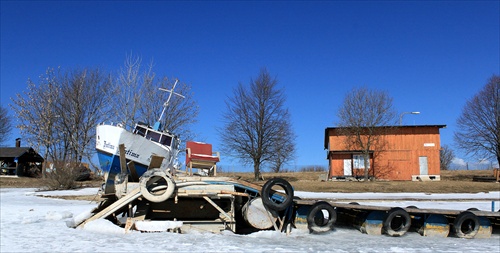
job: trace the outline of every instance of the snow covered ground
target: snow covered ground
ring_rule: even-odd
[[[178,252],[500,252],[500,234],[495,234],[489,239],[462,239],[453,237],[443,238],[423,237],[416,233],[407,233],[404,237],[371,236],[352,229],[338,228],[327,234],[313,235],[301,230],[293,230],[289,236],[273,231],[263,231],[248,235],[237,235],[229,232],[217,234],[193,232],[186,234],[164,233],[142,233],[134,231],[125,234],[124,230],[105,220],[97,220],[86,225],[84,229],[67,228],[66,223],[89,211],[96,206],[95,202],[67,200],[40,197],[43,195],[72,195],[95,194],[98,190],[93,188],[74,191],[40,192],[30,189],[2,188],[0,192],[0,252]],[[491,210],[491,199],[495,199],[496,210],[500,205],[500,192],[473,194],[378,194],[372,193],[354,194],[297,192],[296,195],[303,198],[354,199],[361,204],[392,206],[404,206],[414,205],[420,208],[434,208],[463,210],[473,207],[487,211]],[[449,198],[454,201],[442,201]]]

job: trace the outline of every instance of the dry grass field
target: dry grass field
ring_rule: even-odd
[[[500,191],[500,183],[490,182],[476,182],[472,180],[474,176],[493,176],[492,170],[484,170],[480,171],[441,171],[441,181],[427,182],[395,181],[352,182],[322,181],[320,179],[321,174],[327,174],[324,172],[298,172],[276,173],[262,173],[265,180],[275,177],[280,177],[289,181],[296,191],[329,192],[342,192],[346,193],[353,192],[411,192],[434,193],[470,193]],[[43,179],[19,177],[8,177],[2,176],[0,179],[0,188],[7,188],[11,187],[22,188],[41,188],[46,184]],[[221,173],[217,176],[233,177],[252,182],[253,180],[253,173]],[[97,187],[102,184],[102,180],[96,178],[96,180],[80,182],[79,187]],[[266,181],[261,181],[256,184],[262,184]]]
[[[44,179],[40,178],[23,177],[11,176],[0,176],[0,188],[42,188],[48,184]],[[78,187],[82,188],[87,187],[98,187],[104,182],[100,179],[95,179],[97,180],[85,181],[77,183]]]
[[[481,192],[500,191],[500,183],[490,182],[477,182],[473,181],[473,176],[493,176],[493,171],[441,171],[441,181],[425,182],[399,181],[370,181],[366,182],[348,181],[320,181],[319,179],[321,174],[326,174],[326,172],[302,172],[280,173],[262,173],[265,180],[269,179],[273,177],[280,177],[289,181],[296,191],[329,192],[339,192],[348,193],[359,192],[411,192],[434,193],[474,193]],[[221,174],[221,175],[240,178],[251,182],[253,178],[253,173],[234,173],[232,174]]]

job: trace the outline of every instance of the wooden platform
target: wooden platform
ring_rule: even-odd
[[[329,200],[321,200],[327,202],[334,207],[347,209],[367,211],[388,211],[394,207],[381,206],[367,205],[363,205],[340,203]],[[402,208],[406,211],[411,214],[440,214],[445,215],[456,216],[462,212],[467,210],[458,210],[436,209],[424,209],[406,208]],[[469,211],[480,217],[485,217],[500,218],[500,212],[478,211]],[[317,199],[302,199],[293,201],[298,205],[312,205],[320,200]]]

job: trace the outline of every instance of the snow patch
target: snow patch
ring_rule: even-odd
[[[220,234],[203,233],[193,230],[186,234],[168,233],[143,233],[133,230],[126,233],[124,229],[105,219],[99,219],[88,223],[81,229],[66,228],[65,222],[78,223],[88,218],[97,204],[86,201],[67,200],[39,197],[32,194],[33,189],[19,188],[1,188],[0,193],[0,252],[45,252],[49,249],[53,252],[108,252],[112,251],[131,252],[238,252],[246,253],[281,252],[371,252],[379,253],[392,252],[500,252],[500,234],[494,233],[491,238],[467,240],[451,236],[447,238],[426,237],[414,232],[410,232],[401,237],[377,236],[363,234],[354,228],[337,227],[331,232],[319,235],[311,234],[305,229],[293,229],[290,235],[273,231],[261,231],[247,235],[234,234],[230,231],[224,231]],[[367,200],[357,201],[361,204],[396,206],[404,206],[414,205],[420,208],[439,208],[459,210],[465,210],[473,207],[482,210],[491,210],[492,201],[484,200],[492,198],[496,200],[496,209],[499,205],[500,192],[492,192],[485,194],[406,194],[404,201],[396,198],[398,194],[380,194],[366,193],[355,196]],[[332,199],[343,197],[341,193],[322,193],[321,197]],[[316,193],[303,192],[299,194],[305,198],[317,195]],[[414,195],[419,201],[406,199]],[[163,224],[162,229],[171,225]]]
[[[54,221],[58,220],[62,220],[68,218],[72,218],[73,216],[73,214],[71,212],[67,211],[60,212],[54,211],[50,211],[45,215],[45,219],[48,220],[54,220]]]
[[[69,227],[76,227],[76,226],[92,216],[92,210],[95,208],[88,208],[88,209],[75,216],[72,220],[67,221],[66,224]]]
[[[118,226],[117,226],[110,221],[105,219],[99,219],[86,223],[82,230],[84,230],[95,233],[104,234],[125,234],[125,229]]]
[[[144,221],[136,221],[134,224],[137,230],[141,231],[150,232],[163,232],[168,231],[168,230],[182,227],[183,223],[184,222],[178,221],[151,221],[148,220]]]

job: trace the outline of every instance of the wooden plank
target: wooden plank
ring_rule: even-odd
[[[104,218],[111,214],[138,198],[142,195],[140,192],[140,188],[136,188],[131,192],[124,197],[118,200],[109,206],[97,213],[80,224],[79,223],[78,228],[82,228],[87,223],[100,218]]]
[[[179,176],[177,177],[176,178],[176,183],[177,181],[182,182],[196,182],[200,181],[205,182],[203,181],[214,182],[227,182],[228,184],[233,182],[236,179],[229,177],[199,177],[183,176]]]
[[[131,182],[139,182],[139,177],[135,168],[135,165],[133,161],[130,161],[127,165],[130,172],[131,180]]]
[[[156,168],[160,168],[161,165],[164,158],[165,157],[154,155],[153,156],[152,154],[151,159],[148,169],[148,170],[151,169]]]
[[[248,197],[251,196],[247,193],[238,192],[232,191],[227,191],[221,190],[221,194],[228,194],[236,196],[241,196]]]
[[[126,174],[127,172],[126,162],[125,151],[125,145],[123,144],[119,144],[119,150],[120,154],[119,156],[121,172],[122,173]]]
[[[408,213],[413,214],[434,214],[453,215],[457,215],[467,210],[457,210],[437,209],[405,209]],[[499,212],[479,211],[468,211],[473,213],[477,216],[480,217],[492,217],[500,218],[500,214]]]
[[[323,200],[335,207],[340,208],[356,210],[369,211],[389,211],[392,207],[384,206],[362,205],[348,204],[344,203],[340,203],[330,200]],[[451,215],[455,216],[466,210],[459,210],[437,209],[422,209],[406,208],[402,208],[411,214],[436,214]],[[469,211],[478,216],[487,217],[500,217],[500,212],[476,211]],[[295,203],[299,205],[312,205],[320,200],[313,199],[315,200],[309,199],[303,199],[301,200],[294,200]]]
[[[231,181],[227,181],[234,184],[238,184],[244,186],[248,188],[254,189],[256,191],[260,193],[262,191],[262,187],[263,186],[259,185],[245,181],[241,180],[236,180],[232,179]]]
[[[208,202],[215,208],[220,212],[220,214],[224,215],[227,219],[227,221],[233,221],[234,219],[220,207],[208,197],[207,196],[203,196],[204,199]]]

